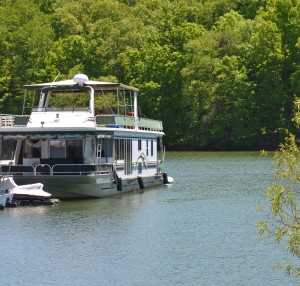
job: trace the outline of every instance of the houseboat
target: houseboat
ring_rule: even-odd
[[[24,86],[25,91],[22,115],[0,114],[0,163],[2,174],[12,176],[17,185],[40,183],[44,185],[44,190],[56,198],[63,199],[105,197],[146,188],[165,183],[169,180],[163,170],[164,150],[162,145],[163,129],[162,122],[141,117],[139,113],[137,88],[119,83],[95,81],[89,80],[86,75],[78,74],[72,79]]]

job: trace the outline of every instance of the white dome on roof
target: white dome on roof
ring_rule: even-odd
[[[76,83],[83,83],[89,80],[88,76],[84,74],[78,74],[74,76],[73,81]]]

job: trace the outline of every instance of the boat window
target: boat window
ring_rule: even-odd
[[[149,146],[149,142],[147,139],[146,142],[146,156],[150,155],[149,154],[149,147],[148,144]]]
[[[98,139],[96,143],[94,155],[99,160],[96,160],[100,163],[112,163],[113,159],[113,140],[109,139]]]
[[[125,165],[124,166],[125,169],[124,170],[125,174],[127,175],[132,173],[132,140],[130,139],[116,139],[115,142],[115,159],[118,160],[124,160]]]
[[[157,140],[157,151],[162,151],[163,149],[163,142],[162,138],[158,137]]]
[[[67,158],[72,159],[73,163],[82,163],[83,151],[82,144],[82,140],[67,140],[66,143],[66,152]],[[71,160],[68,161],[71,162]]]
[[[125,140],[123,139],[117,139],[115,142],[115,148],[116,160],[124,160],[125,156]]]
[[[101,158],[102,157],[102,153],[101,155],[102,151],[102,147],[101,143],[98,143],[97,146],[97,158]]]
[[[12,160],[14,154],[17,141],[18,140],[10,139],[1,139],[0,142],[0,159],[3,160]]]
[[[72,93],[56,92],[52,92],[50,98],[49,97],[48,107],[55,108],[72,108],[76,107],[80,108],[89,106],[90,95],[89,93],[77,92]]]
[[[66,145],[65,140],[51,140],[50,143],[50,157],[53,158],[65,158],[66,156]]]
[[[38,140],[32,139],[28,139],[24,141],[23,147],[24,157],[27,158],[37,158],[41,157],[41,152],[42,140],[36,139]]]
[[[95,109],[97,114],[119,114],[124,115],[133,114],[133,97],[134,95],[132,91],[126,90],[120,90],[116,93],[101,90],[101,92],[95,92]]]
[[[138,151],[141,151],[142,149],[142,141],[140,140],[138,140]]]
[[[162,160],[163,158],[164,147],[163,146],[163,141],[161,137],[158,137],[156,143],[156,148],[158,152],[157,151],[158,160]]]
[[[125,146],[124,145],[125,153],[125,159],[124,157],[125,165],[125,175],[133,174],[132,173],[132,140],[130,139],[126,139],[124,140]]]
[[[151,156],[153,156],[154,152],[153,140],[151,140]]]

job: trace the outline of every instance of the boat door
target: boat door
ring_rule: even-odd
[[[107,163],[111,164],[113,161],[113,140],[109,139],[98,139],[97,142],[96,150],[97,154],[97,159],[98,163]]]
[[[115,142],[115,159],[118,163],[123,165],[124,167],[124,174],[127,175],[132,174],[132,140],[130,139],[116,139]]]
[[[125,165],[125,175],[133,174],[132,173],[132,140],[130,139],[126,139],[128,140],[124,140],[125,146],[125,159],[124,157],[125,163],[124,161]]]

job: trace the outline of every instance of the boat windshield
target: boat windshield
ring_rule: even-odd
[[[80,107],[84,108],[89,106],[90,96],[90,94],[85,92],[68,93],[62,92],[52,92],[50,98],[49,97],[48,107],[53,108],[75,108]]]
[[[40,111],[44,112],[45,111],[88,111],[92,105],[94,108],[95,115],[109,114],[126,115],[130,115],[134,114],[134,91],[126,89],[122,90],[104,90],[100,89],[94,90],[94,105],[90,103],[91,97],[90,90],[85,87],[81,90],[64,88],[58,90],[48,88],[43,91],[48,94],[41,104],[41,96],[38,108],[35,94],[28,93],[29,97],[33,99],[32,107],[24,105],[23,110],[31,108],[34,112]],[[42,96],[45,93],[41,93]],[[26,98],[27,93],[25,95]]]

